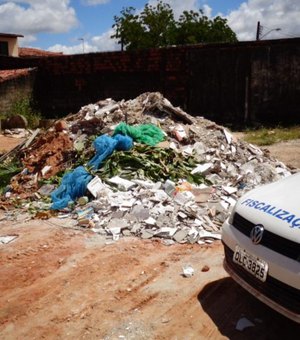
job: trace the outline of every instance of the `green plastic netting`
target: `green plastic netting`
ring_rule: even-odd
[[[149,146],[154,146],[158,143],[164,140],[164,135],[162,130],[158,127],[152,124],[144,124],[136,126],[130,126],[123,122],[116,127],[114,131],[114,135],[119,134],[126,135],[132,137],[134,141],[136,141],[142,144],[151,145]]]

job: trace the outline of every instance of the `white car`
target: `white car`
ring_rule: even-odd
[[[224,224],[222,230],[222,239],[225,254],[224,267],[233,279],[256,297],[277,311],[300,324],[300,172],[276,182],[262,186],[250,191],[239,199],[229,218]]]

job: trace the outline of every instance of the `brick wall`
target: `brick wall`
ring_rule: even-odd
[[[245,42],[230,44],[217,44],[174,47],[135,52],[113,52],[28,59],[16,58],[10,61],[8,58],[0,59],[0,67],[38,67],[34,90],[34,94],[43,112],[49,117],[65,115],[70,112],[76,112],[84,105],[108,97],[118,100],[133,98],[146,91],[159,91],[175,105],[179,105],[192,115],[201,115],[220,123],[231,123],[235,125],[242,125],[246,122],[281,123],[299,122],[300,112],[300,39],[283,39],[279,40]]]
[[[24,75],[20,75],[14,78],[3,81],[0,82],[0,116],[5,117],[11,108],[14,103],[22,98],[31,97],[33,94],[33,90],[35,81],[36,71],[35,69],[29,71]]]

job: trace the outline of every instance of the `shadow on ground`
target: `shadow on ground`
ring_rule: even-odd
[[[300,330],[300,325],[297,324],[274,311],[256,299],[237,284],[230,278],[225,278],[206,285],[198,295],[198,299],[203,309],[209,316],[222,334],[230,339],[239,340],[256,339],[282,339],[295,339],[299,338]],[[250,327],[240,331],[236,329],[237,321],[243,317],[246,318],[254,324],[254,327]]]

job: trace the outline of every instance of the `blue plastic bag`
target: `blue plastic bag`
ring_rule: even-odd
[[[92,177],[83,166],[79,166],[71,172],[65,174],[59,187],[51,195],[53,205],[52,203],[51,209],[58,210],[67,207],[68,203],[74,201],[85,194],[87,185],[92,179]],[[101,166],[104,160],[114,152],[114,150],[122,150],[127,151],[132,147],[133,143],[132,138],[128,136],[118,135],[111,137],[107,135],[103,135],[96,138],[93,144],[95,148],[96,152],[95,156],[88,162],[88,166],[95,170]]]
[[[106,135],[101,136],[96,138],[93,144],[95,148],[96,152],[95,156],[88,162],[88,166],[92,166],[92,169],[96,169],[100,168],[101,164],[106,158],[112,154],[114,150],[123,150],[125,151],[130,149],[133,145],[133,141],[131,137],[118,134],[113,137]]]
[[[73,172],[70,172],[64,175],[61,184],[58,189],[55,190],[51,195],[53,203],[50,209],[61,209],[67,206],[69,202],[74,201],[78,198],[84,195],[86,190],[87,185],[90,181],[92,179],[92,175],[89,174],[83,166],[78,166],[80,167],[75,168]]]

